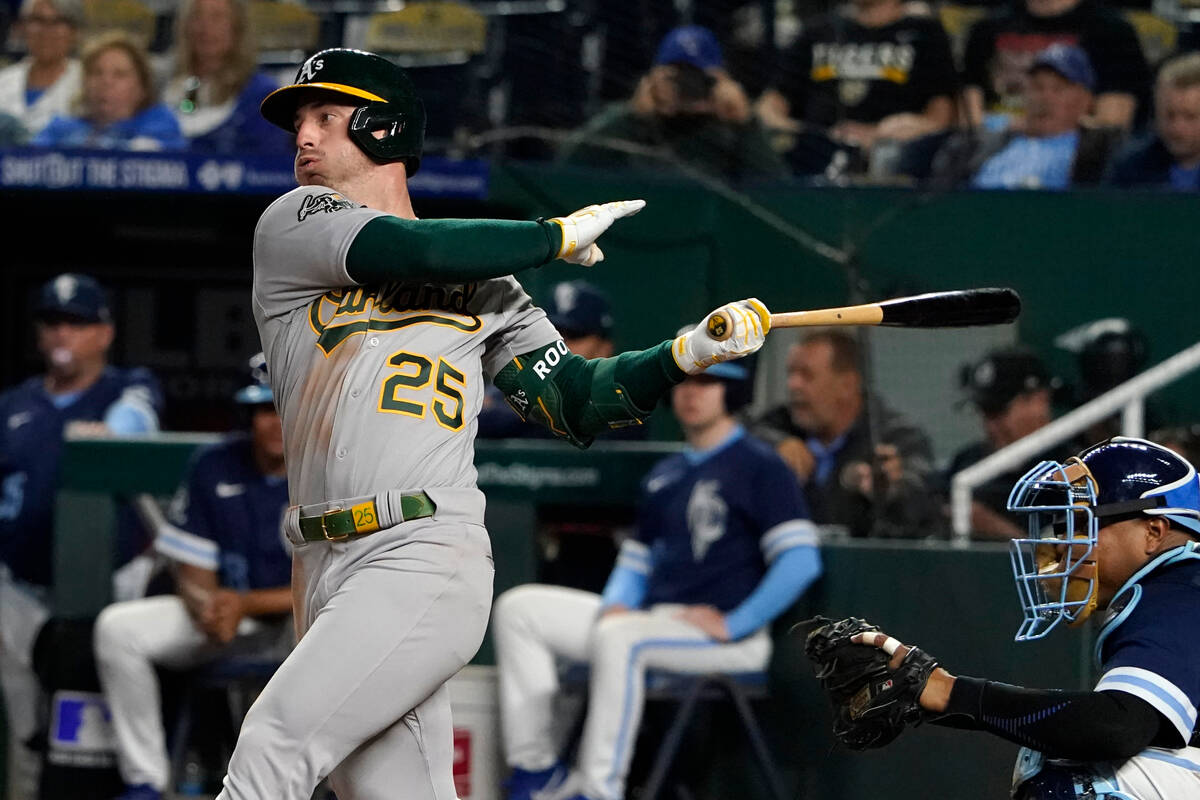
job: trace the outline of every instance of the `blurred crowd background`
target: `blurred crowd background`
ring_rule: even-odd
[[[428,149],[434,154],[503,156],[603,168],[698,172],[729,184],[790,180],[812,184],[1054,189],[1101,184],[1195,190],[1200,159],[1200,56],[1194,54],[1200,7],[1185,0],[1021,0],[960,3],[893,0],[856,0],[843,4],[781,0],[635,0],[618,4],[581,0],[505,0],[467,3],[382,0],[8,0],[0,9],[4,70],[0,75],[0,144],[236,153],[286,152],[289,142],[257,119],[257,101],[291,77],[299,60],[319,48],[346,46],[379,52],[414,70],[428,109]]]

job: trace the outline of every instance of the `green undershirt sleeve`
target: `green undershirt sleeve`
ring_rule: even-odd
[[[373,218],[356,235],[347,253],[346,270],[355,281],[365,284],[387,281],[418,280],[437,282],[469,282],[509,275],[550,262],[560,250],[562,235],[560,226],[542,220],[534,221],[446,219],[411,220],[389,215]]]
[[[558,436],[582,448],[588,447],[596,435],[606,430],[640,424],[648,417],[664,394],[687,376],[676,364],[671,352],[671,339],[645,350],[626,352],[610,358],[588,359],[568,352],[561,341],[518,357],[501,370],[494,382],[523,420],[542,423]]]

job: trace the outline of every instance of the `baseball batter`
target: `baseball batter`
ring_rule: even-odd
[[[444,683],[474,656],[485,632],[491,601],[493,569],[471,448],[486,378],[494,381],[520,416],[549,426],[565,440],[584,447],[601,431],[642,422],[669,387],[709,365],[758,350],[770,325],[767,309],[754,298],[723,306],[735,320],[733,337],[716,343],[699,327],[650,349],[592,361],[573,355],[511,274],[558,258],[590,266],[604,257],[595,241],[616,219],[639,211],[642,201],[606,203],[549,221],[416,220],[406,181],[419,167],[425,114],[406,73],[378,55],[337,48],[316,53],[301,66],[295,82],[264,99],[263,116],[297,135],[296,174],[300,187],[276,200],[262,215],[254,236],[253,306],[283,427],[290,500],[284,531],[295,545],[292,591],[299,643],[248,713],[219,797],[231,800],[306,799],[326,775],[341,800],[371,798],[453,799],[451,711]]]

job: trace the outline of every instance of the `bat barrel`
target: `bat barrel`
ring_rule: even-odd
[[[932,293],[882,302],[878,304],[882,311],[882,319],[878,324],[888,326],[922,328],[967,327],[1010,323],[1020,314],[1021,304],[1019,296],[1014,290],[1006,288],[981,288],[975,289]]]

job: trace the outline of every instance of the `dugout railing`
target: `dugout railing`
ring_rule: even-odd
[[[1143,437],[1145,433],[1145,399],[1147,395],[1200,368],[1200,341],[1129,380],[1075,409],[1033,433],[999,450],[953,476],[951,482],[951,509],[954,543],[963,547],[971,538],[970,514],[974,489],[1004,473],[1024,465],[1032,466],[1034,457],[1080,433],[1092,425],[1120,412],[1122,436]]]
[[[821,544],[825,575],[775,624],[775,651],[769,671],[770,700],[761,719],[788,787],[795,797],[847,800],[877,798],[879,785],[906,786],[932,800],[972,800],[1005,796],[1016,747],[991,736],[922,726],[883,750],[860,754],[836,748],[830,735],[831,717],[798,641],[787,633],[791,625],[814,614],[863,616],[908,641],[922,645],[954,672],[1043,687],[1085,688],[1093,681],[1088,630],[1065,630],[1039,643],[1015,644],[1011,639],[1021,618],[1004,546],[990,542],[957,548],[948,542],[861,540],[830,537]],[[586,452],[555,442],[480,442],[476,457],[480,485],[488,494],[487,520],[496,560],[496,592],[538,578],[541,553],[536,536],[541,509],[587,502],[588,507],[633,510],[639,481],[654,462],[680,446],[674,442],[598,443]],[[214,435],[176,433],[130,439],[79,439],[66,442],[56,524],[56,612],[67,617],[94,614],[109,601],[115,498],[146,492],[164,500],[173,490],[195,448],[215,439]],[[737,796],[752,800],[769,797],[740,729],[714,709],[710,723],[695,725],[681,751],[679,769],[696,771],[696,799],[709,800]],[[494,663],[489,638],[474,661],[488,668]]]

